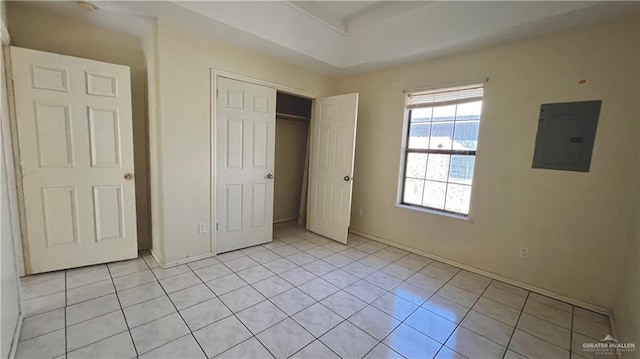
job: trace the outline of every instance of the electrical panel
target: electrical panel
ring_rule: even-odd
[[[532,168],[585,172],[589,172],[596,131],[602,101],[585,101],[580,102],[545,104],[541,105],[538,127],[533,160]]]

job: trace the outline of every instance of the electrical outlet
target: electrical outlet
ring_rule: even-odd
[[[521,247],[520,252],[520,257],[522,257],[523,258],[528,256],[529,252],[529,251],[528,247]]]
[[[203,234],[207,233],[207,224],[203,222],[198,224],[198,232],[201,234]]]

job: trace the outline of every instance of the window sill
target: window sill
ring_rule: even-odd
[[[461,215],[457,215],[452,213],[443,212],[435,210],[413,206],[406,205],[402,204],[396,204],[393,206],[400,208],[413,211],[425,213],[429,214],[433,214],[462,221],[470,224],[474,222],[470,217]]]

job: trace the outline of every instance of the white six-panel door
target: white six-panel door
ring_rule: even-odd
[[[308,208],[307,229],[314,232],[343,243],[347,242],[348,230],[350,219],[352,191],[352,177],[353,173],[357,116],[358,93],[316,99],[314,115],[312,120],[309,185],[308,194]]]
[[[16,109],[16,117],[24,202],[27,273],[36,273],[137,257],[137,241],[136,226],[130,75],[128,67],[78,58],[13,47],[11,53]]]
[[[217,77],[216,122],[216,199],[217,221],[216,252],[220,253],[272,241],[273,203],[274,184],[273,180],[275,145],[275,109],[276,93],[275,89],[226,78]]]

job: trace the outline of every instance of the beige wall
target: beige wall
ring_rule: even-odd
[[[635,236],[630,238],[626,247],[623,262],[623,268],[619,276],[619,287],[615,297],[613,309],[613,315],[619,342],[633,342],[640,346],[640,292],[639,288],[640,284],[640,238],[636,230]],[[623,358],[640,358],[640,352],[639,349],[635,352],[623,354]]]
[[[132,93],[132,103],[136,192],[136,207],[139,249],[148,248],[150,243],[149,170],[148,153],[146,79],[146,65],[141,40],[129,35],[98,27],[71,17],[67,17],[46,12],[34,6],[17,2],[7,2],[9,29],[12,36],[12,45],[22,47],[124,65],[131,67]]]
[[[143,39],[143,49],[145,56],[147,71],[147,83],[149,131],[149,151],[150,157],[149,176],[150,190],[151,226],[151,248],[152,253],[164,253],[164,242],[161,231],[163,214],[162,209],[162,189],[161,164],[162,160],[159,149],[161,144],[159,142],[160,125],[159,106],[158,100],[159,96],[158,63],[158,44],[157,21],[153,19],[150,29]]]
[[[159,132],[155,141],[160,144],[158,151],[152,152],[152,161],[159,159],[159,206],[161,210],[158,228],[154,227],[154,239],[162,238],[164,248],[156,252],[166,264],[211,252],[210,239],[211,234],[198,234],[198,222],[211,223],[211,128],[210,69],[222,70],[299,89],[315,95],[326,95],[335,93],[336,81],[331,77],[315,73],[248,49],[237,46],[210,35],[161,19],[157,23],[157,55],[158,112],[156,117],[151,119]]]
[[[18,208],[14,195],[12,205],[9,191],[16,191],[15,187],[11,190],[9,183],[16,183],[10,177],[15,175],[11,165],[12,150],[11,150],[9,122],[9,111],[7,99],[4,59],[1,52],[0,55],[0,165],[0,286],[0,358],[8,358],[18,321],[20,312],[18,278],[18,274],[14,249],[14,240],[20,238],[13,238],[16,232],[15,221],[17,214],[12,209]],[[2,48],[8,40],[5,24],[4,2],[0,0],[0,27],[2,31]]]
[[[639,57],[638,18],[629,18],[622,21],[448,57],[391,70],[342,78],[339,83],[339,92],[360,92],[354,190],[351,228],[527,284],[606,308],[611,308],[626,242],[632,223],[638,220],[636,205],[638,190]],[[473,81],[491,77],[486,86],[470,212],[471,222],[395,207],[399,172],[403,119],[403,90]],[[590,173],[583,173],[531,169],[531,165],[540,104],[583,100],[603,100]],[[520,246],[529,247],[529,257],[519,258]],[[583,86],[577,83],[582,79],[588,81]]]
[[[612,311],[617,338],[620,342],[635,342],[638,347],[640,339],[640,213],[630,233],[622,260],[622,268],[618,280],[618,289],[614,296],[614,302]],[[640,349],[634,352],[624,353],[622,357],[640,359]],[[640,195],[636,198],[637,202],[637,210],[640,209]],[[640,141],[637,141],[638,149],[640,152]],[[640,97],[638,100],[640,104]],[[636,176],[640,175],[638,172]]]
[[[275,149],[274,213],[274,222],[279,221],[297,219],[299,209],[305,158],[307,144],[309,123],[307,122],[277,118],[276,122]]]

